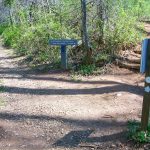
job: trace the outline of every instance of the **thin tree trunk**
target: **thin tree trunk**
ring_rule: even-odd
[[[87,15],[86,4],[86,0],[81,0],[82,15],[82,40],[84,48],[85,52],[86,50],[86,54],[85,63],[87,64],[91,64],[91,59],[92,61],[91,56],[92,55],[91,52],[89,45],[89,41],[87,27]]]
[[[87,18],[86,5],[86,0],[81,0],[82,8],[82,23],[83,37],[83,41],[86,49],[87,49],[90,47],[88,46],[89,44],[87,31]]]
[[[104,32],[104,1],[102,0],[97,0],[97,11],[98,19],[99,33],[99,45],[102,45],[103,44]]]
[[[13,27],[13,20],[11,11],[11,7],[9,10],[9,15],[10,23]]]

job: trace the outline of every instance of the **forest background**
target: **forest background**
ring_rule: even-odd
[[[79,42],[77,47],[69,47],[68,53],[69,69],[82,69],[86,68],[86,70],[94,70],[98,67],[104,66],[105,64],[110,63],[115,59],[115,55],[120,51],[130,49],[140,43],[144,37],[144,27],[143,22],[147,22],[150,21],[150,5],[149,0],[78,0],[35,0],[31,1],[27,0],[1,0],[1,9],[0,36],[1,34],[5,46],[15,49],[16,54],[25,56],[27,61],[30,65],[30,66],[47,65],[51,64],[54,68],[60,67],[60,52],[59,47],[53,47],[48,44],[49,39],[77,39]]]

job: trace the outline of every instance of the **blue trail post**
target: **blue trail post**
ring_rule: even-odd
[[[143,104],[142,111],[141,126],[141,130],[146,131],[148,127],[149,119],[150,103],[150,39],[145,39],[143,42],[142,50],[141,65],[141,73],[145,73],[145,86],[144,91]]]
[[[67,55],[66,46],[65,45],[61,45],[61,65],[62,69],[67,69],[68,68],[67,59]]]
[[[148,39],[144,39],[146,40],[143,40],[142,45],[142,49],[141,62],[140,71],[142,74],[145,73],[147,65],[146,62],[147,64],[147,51],[148,43]]]
[[[68,64],[67,53],[66,47],[69,45],[74,46],[74,45],[78,45],[78,41],[77,40],[69,39],[52,39],[48,41],[50,42],[49,43],[50,45],[59,46],[61,47],[61,66],[63,70],[64,68],[64,70],[68,68]]]

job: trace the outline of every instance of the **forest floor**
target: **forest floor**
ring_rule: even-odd
[[[48,73],[39,73],[19,64],[21,58],[13,57],[13,51],[6,49],[1,46],[0,51],[0,68],[1,88],[0,99],[1,103],[0,112],[0,150],[28,150],[67,149],[92,149],[90,148],[114,149],[119,146],[126,146],[126,129],[127,121],[131,119],[140,120],[142,104],[143,80],[144,79],[141,75],[125,69],[114,68],[111,74],[87,77],[80,77],[80,80],[75,80],[67,73],[59,71],[52,71]]]
[[[98,149],[107,150],[124,150],[145,149],[143,148],[135,148],[133,144],[127,140],[126,134],[127,132],[127,120],[140,120],[141,116],[142,102],[144,81],[144,77],[138,73],[112,66],[111,72],[109,74],[96,76],[73,78],[75,77],[70,76],[68,72],[56,71],[51,71],[47,73],[40,73],[20,64],[21,58],[17,57],[13,54],[13,50],[4,48],[1,44],[0,49],[0,82],[1,86],[0,99],[0,150],[79,150],[87,150],[91,149],[94,150]]]

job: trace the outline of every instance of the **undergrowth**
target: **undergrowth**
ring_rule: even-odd
[[[140,122],[134,121],[129,121],[128,124],[128,137],[131,141],[132,140],[137,143],[149,143],[150,141],[150,123],[148,126],[147,131],[141,131],[141,126]]]
[[[57,62],[60,62],[60,47],[50,46],[48,43],[49,39],[77,39],[81,41],[82,37],[81,35],[82,31],[81,19],[81,4],[79,0],[75,1],[72,0],[68,1],[62,0],[60,4],[46,5],[42,1],[42,4],[32,3],[24,7],[20,1],[14,0],[10,3],[6,0],[7,7],[11,7],[13,11],[10,17],[9,25],[0,25],[0,33],[3,37],[4,45],[8,47],[12,47],[15,51],[17,55],[25,55],[32,66],[36,66],[50,64],[57,64]],[[104,7],[106,12],[103,15],[106,17],[100,19],[97,13],[98,8],[96,3],[91,4],[87,4],[87,18],[89,42],[90,43],[92,59],[93,59],[92,65],[80,65],[82,64],[81,60],[85,57],[86,53],[82,48],[76,48],[73,50],[77,53],[76,58],[80,61],[76,61],[78,62],[77,69],[80,74],[87,75],[93,74],[97,67],[100,67],[112,61],[114,54],[121,50],[129,49],[133,46],[142,41],[143,35],[137,28],[137,24],[140,24],[140,28],[142,25],[138,21],[144,17],[149,17],[149,6],[148,8],[149,0],[142,1],[144,0],[129,0],[131,1],[122,0],[110,1],[108,0],[104,2]],[[68,53],[71,53],[72,48],[70,46],[68,49]],[[100,26],[101,24],[104,30],[101,30]],[[83,51],[83,55],[80,55],[82,50]],[[69,61],[74,58],[68,58]]]
[[[0,24],[0,35],[2,35],[2,34],[8,26],[7,24]]]
[[[89,65],[83,65],[79,66],[79,70],[76,72],[78,73],[85,76],[91,75],[95,72],[93,71],[96,71],[97,67],[96,69],[96,66],[93,64]]]

